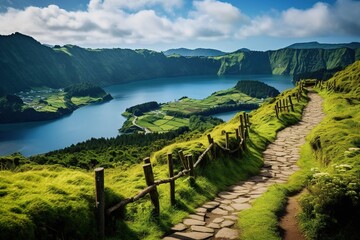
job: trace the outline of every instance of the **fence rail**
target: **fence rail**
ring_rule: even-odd
[[[175,193],[175,181],[180,178],[186,176],[190,176],[190,183],[196,182],[196,175],[195,171],[206,158],[204,157],[208,155],[210,159],[216,160],[219,150],[226,154],[233,154],[237,152],[242,153],[246,147],[246,139],[249,138],[250,120],[249,115],[245,112],[239,116],[239,127],[233,132],[222,132],[225,136],[225,147],[221,146],[221,144],[214,141],[210,134],[207,135],[209,145],[198,157],[194,163],[192,154],[184,155],[182,150],[178,151],[179,158],[181,162],[183,169],[174,176],[174,165],[172,156],[172,152],[167,155],[169,172],[169,178],[157,180],[155,181],[151,162],[149,157],[145,158],[143,168],[147,187],[142,190],[133,197],[127,198],[107,209],[105,209],[104,176],[104,168],[99,168],[95,169],[96,195],[96,220],[99,233],[102,240],[105,236],[105,216],[109,217],[116,211],[124,207],[128,204],[137,201],[145,196],[149,194],[153,207],[154,205],[153,214],[155,218],[159,216],[160,210],[159,195],[157,191],[157,186],[170,183],[170,189],[169,187],[171,205],[176,204]],[[230,149],[230,135],[235,133],[235,138],[238,143],[238,147],[234,149]]]

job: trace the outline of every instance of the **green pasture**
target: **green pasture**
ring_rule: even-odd
[[[162,114],[151,112],[150,112],[145,115],[139,117],[136,123],[141,126],[147,128],[152,132],[166,132],[172,130],[177,129],[184,126],[188,126],[189,124],[189,119],[187,118],[179,118]]]

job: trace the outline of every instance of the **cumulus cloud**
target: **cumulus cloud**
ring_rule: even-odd
[[[239,29],[237,36],[240,38],[245,38],[251,36],[262,36],[285,37],[309,37],[343,35],[347,35],[360,36],[360,23],[357,19],[360,11],[360,2],[349,0],[338,0],[333,6],[325,3],[319,2],[312,7],[308,9],[303,10],[292,8],[286,10],[273,16],[267,15],[259,16],[251,20],[250,24],[246,25]]]
[[[184,7],[184,0],[139,0],[135,1],[121,0],[90,0],[87,9],[83,11],[67,11],[55,5],[50,5],[44,8],[32,7],[21,9],[8,8],[6,12],[0,13],[0,34],[9,34],[16,31],[33,36],[41,42],[53,44],[64,44],[69,43],[84,46],[117,46],[127,44],[134,44],[171,43],[196,40],[211,41],[225,39],[236,39],[257,36],[290,37],[303,37],[345,35],[360,36],[360,23],[357,19],[360,8],[360,2],[351,0],[339,0],[333,5],[319,2],[307,10],[291,8],[281,12],[262,15],[251,18],[232,4],[218,0],[196,0],[192,2],[191,8],[187,13],[183,13]],[[183,14],[176,14],[177,10]]]

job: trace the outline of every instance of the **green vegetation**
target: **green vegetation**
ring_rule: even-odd
[[[149,102],[148,102],[136,105],[126,109],[125,111],[132,114],[132,115],[139,116],[144,114],[144,112],[147,112],[158,109],[160,106],[157,102],[153,101]]]
[[[81,106],[86,105],[91,103],[107,101],[112,99],[112,95],[108,94],[101,88],[88,83],[82,83],[67,87],[64,92],[62,89],[39,88],[31,90],[27,92],[21,92],[16,95],[7,95],[0,98],[0,123],[24,122],[29,121],[40,121],[58,118],[65,114],[69,114]]]
[[[231,88],[226,90],[222,90],[214,93],[210,96],[201,100],[195,99],[191,99],[187,97],[182,97],[177,101],[165,103],[160,105],[155,102],[146,103],[127,108],[125,113],[123,113],[124,116],[128,116],[128,119],[124,124],[120,131],[125,132],[130,132],[130,127],[135,131],[140,130],[137,128],[133,128],[134,115],[139,117],[135,120],[136,125],[147,129],[152,132],[164,132],[186,126],[190,126],[191,129],[195,129],[192,126],[198,125],[200,118],[191,118],[192,116],[197,115],[207,116],[228,111],[241,110],[249,110],[256,109],[264,101],[260,99],[251,97],[247,95],[235,88]],[[201,118],[201,122],[208,121],[208,125],[214,126],[218,122],[212,118]],[[263,85],[259,91],[266,89]],[[253,89],[253,93],[256,94],[256,89]],[[249,81],[250,84],[253,81]],[[204,124],[201,128],[204,128]]]
[[[288,183],[271,187],[266,193],[255,201],[252,208],[241,213],[239,220],[239,225],[242,230],[242,239],[254,239],[254,236],[263,236],[257,239],[281,239],[278,229],[278,219],[285,207],[287,197],[298,192],[303,188],[307,189],[300,202],[303,210],[300,216],[300,224],[308,239],[357,239],[358,235],[359,203],[360,181],[359,177],[360,161],[360,124],[360,116],[359,101],[360,87],[359,83],[360,75],[360,60],[336,74],[325,84],[329,87],[323,90],[318,89],[324,100],[325,119],[311,132],[301,150],[301,155],[298,165],[302,168],[290,177]]]
[[[323,69],[333,69],[347,66],[360,58],[360,48],[346,48],[326,49],[291,49],[287,48],[274,51],[259,52],[243,49],[227,55],[214,57],[185,57],[177,55],[166,56],[162,53],[147,50],[113,49],[86,49],[71,45],[48,47],[41,44],[32,38],[18,33],[7,36],[0,36],[0,73],[1,77],[0,88],[6,94],[24,91],[37,87],[63,88],[69,85],[85,81],[102,86],[131,81],[161,77],[169,77],[199,75],[263,74],[297,74],[305,72],[313,72]]]
[[[119,166],[126,166],[139,163],[144,158],[150,155],[150,154],[175,141],[176,138],[190,130],[186,127],[180,127],[182,128],[165,133],[137,134],[128,134],[120,135],[115,138],[111,138],[107,139],[103,138],[95,139],[93,138],[83,142],[58,150],[39,155],[36,155],[29,158],[29,161],[42,165],[47,164],[58,164],[65,167],[76,167],[89,170],[97,166],[112,168]],[[189,138],[190,134],[186,134]]]
[[[241,92],[242,92],[252,97],[257,98],[263,98],[276,97],[276,96],[281,93],[276,89],[262,82],[256,81],[252,81],[246,80],[248,81],[240,81],[236,84],[235,88]]]
[[[70,99],[73,97],[86,97],[101,98],[105,96],[107,94],[106,93],[101,87],[93,85],[94,84],[84,82],[84,83],[75,84],[65,88],[64,91],[66,94],[65,96]]]
[[[12,171],[0,171],[0,188],[2,192],[0,199],[1,208],[0,223],[0,238],[10,238],[17,232],[17,239],[33,239],[42,236],[50,238],[65,238],[88,239],[95,238],[94,229],[94,195],[93,172],[76,169],[67,169],[59,165],[38,165],[34,163],[35,159],[30,159],[32,163],[18,166]],[[266,102],[263,106],[252,113],[250,120],[252,124],[247,151],[241,159],[227,156],[221,156],[216,161],[212,161],[197,171],[196,184],[191,186],[187,178],[176,181],[176,194],[177,204],[174,208],[170,206],[167,184],[159,186],[161,210],[159,223],[151,217],[151,204],[148,196],[135,203],[127,205],[126,210],[121,218],[118,216],[114,238],[121,236],[124,239],[158,239],[175,223],[180,222],[184,216],[228,186],[258,172],[262,164],[261,153],[269,142],[275,138],[275,132],[289,124],[293,124],[300,118],[305,102],[296,105],[295,112],[282,114],[280,120],[275,117],[273,102]],[[123,135],[133,139],[134,143],[143,139],[147,139],[149,146],[156,145],[161,149],[150,154],[154,168],[155,179],[162,179],[167,177],[167,165],[165,160],[166,154],[170,152],[174,152],[175,172],[181,171],[181,165],[176,151],[182,149],[186,154],[191,153],[196,156],[207,147],[206,133],[210,133],[217,143],[223,144],[225,140],[222,130],[231,131],[239,125],[238,115],[230,121],[205,132],[190,132],[177,137],[172,143],[165,139],[163,148],[147,135]],[[106,207],[110,207],[116,202],[123,198],[133,196],[146,186],[141,164],[136,164],[139,160],[127,162],[132,154],[130,146],[128,151],[124,151],[125,155],[121,157],[123,164],[114,164],[112,168],[106,168],[105,173],[106,199]],[[132,142],[124,137],[115,144],[105,139],[91,140],[87,143],[73,146],[68,149],[53,155],[53,159],[61,162],[74,151],[73,156],[79,156],[81,151],[87,150],[87,158],[97,158],[96,149],[110,153],[112,148],[116,159],[124,142]],[[282,94],[279,98],[295,91]]]
[[[360,166],[360,86],[359,82],[360,76],[360,60],[343,70],[337,73],[330,80],[326,82],[327,88],[319,92],[324,98],[324,109],[327,115],[323,122],[309,137],[312,152],[317,160],[319,167],[313,170],[312,174],[307,183],[308,194],[304,195],[300,202],[302,206],[303,211],[300,217],[301,224],[309,238],[314,239],[358,239],[358,221],[360,218],[360,180],[359,176]]]
[[[302,79],[311,79],[324,80],[322,81],[327,80],[334,76],[338,71],[343,70],[342,66],[334,69],[321,69],[314,72],[306,72],[298,74],[295,74],[293,77],[293,81],[296,82],[300,81]]]
[[[0,114],[5,114],[9,112],[17,111],[21,111],[22,108],[24,104],[22,100],[18,97],[14,95],[7,95],[0,97]]]

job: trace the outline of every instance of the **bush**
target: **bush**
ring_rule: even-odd
[[[305,224],[307,229],[312,229],[308,233],[312,239],[354,239],[351,232],[347,233],[346,229],[355,229],[357,222],[360,218],[360,185],[358,177],[350,172],[348,172],[352,166],[343,164],[344,165],[335,165],[333,174],[322,172],[317,172],[312,175],[308,181],[307,188],[310,194],[305,195],[301,200],[300,203],[303,209],[301,216]]]

